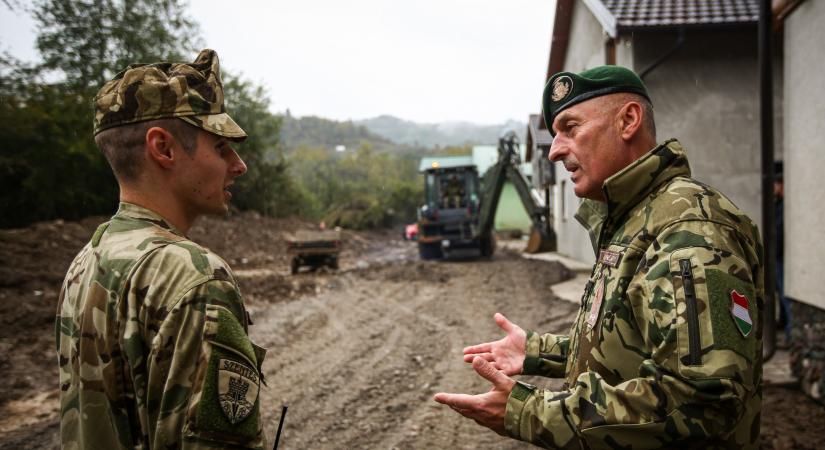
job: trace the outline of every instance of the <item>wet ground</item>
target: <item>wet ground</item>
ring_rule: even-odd
[[[290,276],[283,238],[287,233],[311,224],[263,218],[253,214],[241,214],[229,219],[207,219],[193,229],[191,236],[219,253],[234,266],[254,322],[250,335],[255,342],[270,349],[263,368],[269,387],[262,391],[267,436],[274,437],[282,404],[289,407],[280,449],[512,449],[533,447],[498,436],[431,400],[434,392],[482,392],[490,387],[461,360],[461,348],[501,334],[490,318],[498,310],[523,327],[546,331],[564,332],[572,320],[578,305],[555,298],[549,287],[571,275],[558,263],[525,259],[513,250],[501,250],[490,261],[466,257],[444,262],[419,262],[414,243],[397,240],[398,233],[345,233],[346,250],[342,256],[340,272],[321,270]],[[0,448],[58,448],[58,390],[52,325],[59,286],[66,267],[101,219],[91,219],[78,223],[49,222],[21,230],[0,230],[0,421]],[[825,409],[791,387],[766,386],[763,413],[763,448],[825,448]],[[559,383],[542,379],[526,380],[540,385],[557,388]]]

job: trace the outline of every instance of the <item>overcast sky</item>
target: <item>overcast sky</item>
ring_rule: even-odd
[[[267,87],[275,113],[289,108],[293,115],[317,115],[338,120],[370,118],[384,113],[419,122],[462,121],[496,124],[508,119],[526,121],[529,113],[538,112],[549,50],[554,0],[420,0],[406,1],[380,0],[296,0],[288,1],[240,0],[232,3],[214,0],[194,0],[189,3],[194,18],[200,25],[205,46],[218,50],[223,67]],[[28,62],[36,59],[34,23],[26,15],[12,13],[0,2],[0,48]]]

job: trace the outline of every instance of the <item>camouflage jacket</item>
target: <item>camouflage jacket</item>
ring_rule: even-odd
[[[603,186],[607,202],[584,201],[576,216],[589,230],[597,258],[582,298],[581,309],[568,335],[528,333],[524,373],[566,378],[565,391],[553,392],[518,383],[508,399],[505,424],[509,436],[549,448],[579,449],[722,448],[757,448],[760,426],[762,361],[761,356],[763,289],[762,249],[758,230],[751,220],[719,192],[692,179],[682,145],[671,139],[608,179]]]
[[[260,448],[264,446],[258,394],[261,382],[260,369],[265,351],[251,343],[247,334],[248,317],[235,279],[225,261],[188,239],[152,211],[123,202],[114,218],[100,226],[72,263],[61,290],[56,323],[56,341],[59,360],[61,441],[64,448],[114,449],[123,448],[199,448],[229,447]]]

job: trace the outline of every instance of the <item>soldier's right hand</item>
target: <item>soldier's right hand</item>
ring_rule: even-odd
[[[477,355],[493,364],[495,368],[510,376],[521,374],[526,353],[526,332],[520,327],[512,323],[500,313],[496,313],[493,318],[496,323],[507,335],[499,340],[467,347],[463,351],[465,362],[471,363]]]

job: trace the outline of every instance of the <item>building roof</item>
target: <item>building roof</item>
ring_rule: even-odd
[[[629,31],[667,27],[737,26],[757,24],[759,17],[759,0],[584,0],[584,2],[602,24],[608,34],[614,37],[623,31]]]

